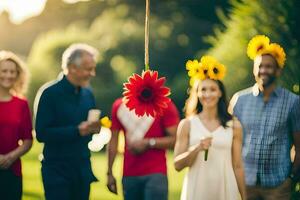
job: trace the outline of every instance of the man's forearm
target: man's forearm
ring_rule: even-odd
[[[108,151],[108,165],[107,174],[113,174],[113,165],[115,158],[117,154],[117,151]]]
[[[150,148],[167,149],[173,149],[175,144],[176,139],[177,125],[178,124],[174,125],[165,129],[166,135],[165,137],[156,137],[152,138],[155,139],[155,145],[154,145]]]
[[[176,137],[174,136],[167,136],[163,137],[156,137],[152,138],[155,140],[155,145],[154,145],[150,148],[166,149],[173,149],[175,144]],[[150,139],[149,137],[148,140]]]
[[[113,130],[112,135],[110,142],[109,142],[107,147],[108,159],[108,165],[107,174],[112,174],[113,172],[113,166],[115,159],[116,156],[118,151],[117,149],[118,145],[118,132]]]

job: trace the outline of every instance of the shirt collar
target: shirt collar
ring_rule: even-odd
[[[63,86],[66,91],[71,93],[78,94],[81,92],[81,88],[80,86],[76,86],[71,83],[66,77],[65,75],[64,75],[61,81]]]
[[[278,97],[280,94],[281,88],[280,87],[276,87],[274,91],[273,92],[274,96]]]
[[[253,96],[261,96],[263,95],[261,91],[260,92],[258,84],[254,84],[254,86],[252,88],[252,92]],[[278,97],[280,94],[281,88],[277,86],[272,93],[271,96]]]

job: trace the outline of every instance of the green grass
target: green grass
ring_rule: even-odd
[[[23,200],[42,200],[46,198],[44,198],[42,182],[41,173],[41,166],[40,162],[38,158],[42,150],[42,145],[36,142],[35,142],[30,152],[25,155],[22,159],[23,171]],[[92,184],[91,191],[90,200],[119,200],[123,199],[122,196],[121,180],[122,170],[122,155],[117,156],[114,166],[114,173],[116,177],[118,184],[118,188],[119,194],[115,195],[109,192],[106,186],[107,156],[103,153],[92,153],[92,163],[93,171],[97,177],[100,181]],[[176,172],[173,166],[172,159],[173,161],[173,154],[168,152],[168,167],[169,189],[169,200],[176,200],[180,199],[180,194],[183,181],[184,173],[186,172]]]

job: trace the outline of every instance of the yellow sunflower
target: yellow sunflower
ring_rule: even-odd
[[[205,66],[209,68],[209,66],[213,65],[218,62],[217,61],[217,60],[211,56],[202,56],[201,58],[201,62],[203,66]]]
[[[201,80],[203,80],[207,78],[208,76],[209,66],[207,65],[203,65],[201,62],[200,64],[200,69],[199,73],[197,77]]]
[[[187,61],[186,65],[186,69],[189,70],[190,81],[189,83],[192,88],[196,81],[200,81],[205,79],[207,78],[215,80],[221,80],[225,77],[226,70],[225,66],[221,64],[214,58],[210,56],[202,56],[199,63],[197,60],[190,61],[192,60]]]
[[[199,75],[200,67],[200,62],[199,64],[198,60],[192,60],[194,61],[188,60],[186,64],[186,68],[188,71],[188,76],[192,77],[197,76],[198,73]]]
[[[268,37],[263,35],[258,35],[254,37],[253,37],[248,44],[247,53],[248,57],[253,60],[257,55],[260,55],[264,53],[267,49],[270,41]]]
[[[222,80],[224,78],[226,71],[226,69],[224,65],[219,63],[215,63],[215,64],[210,66],[209,69],[208,74],[210,79],[217,80]]]
[[[268,48],[268,52],[275,58],[278,64],[282,69],[283,67],[286,59],[286,55],[283,48],[278,44],[276,43],[271,43]]]

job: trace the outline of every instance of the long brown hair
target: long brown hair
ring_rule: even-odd
[[[189,93],[189,97],[186,101],[184,109],[185,115],[187,117],[197,114],[197,113],[202,111],[203,108],[201,103],[199,102],[198,95],[198,91],[200,84],[201,84],[199,80],[197,80],[190,89],[188,93]],[[231,120],[232,116],[228,113],[228,103],[226,95],[226,91],[223,83],[219,80],[216,80],[210,79],[216,82],[222,94],[218,102],[218,116],[221,123],[223,127],[227,127],[227,122]]]

